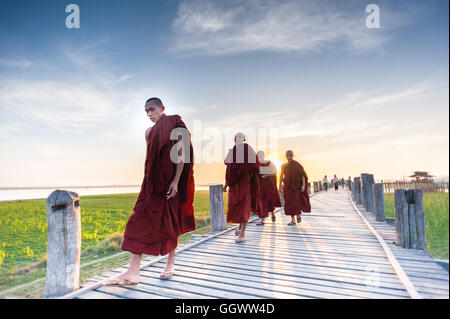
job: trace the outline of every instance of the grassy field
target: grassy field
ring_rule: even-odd
[[[449,259],[449,193],[430,193],[426,192],[423,201],[426,224],[426,233],[428,248],[428,252],[432,254],[434,258],[443,259]],[[394,194],[385,194],[386,216],[391,218],[395,217]]]
[[[0,202],[0,290],[25,282],[29,281],[44,275],[45,271],[47,236],[47,229],[45,199],[37,199],[33,200],[20,200],[8,202]],[[120,251],[123,231],[134,206],[138,194],[114,194],[105,195],[80,196],[80,200],[82,224],[82,264]],[[208,191],[196,191],[194,201],[197,229],[209,225],[209,196]],[[181,236],[180,243],[189,237]],[[224,200],[228,200],[225,193]]]

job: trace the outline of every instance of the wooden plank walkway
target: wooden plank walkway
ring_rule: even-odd
[[[380,243],[353,207],[348,191],[340,189],[315,194],[311,197],[312,213],[303,215],[302,224],[288,227],[289,218],[281,209],[276,213],[277,221],[273,224],[269,218],[265,226],[256,226],[256,217],[247,227],[246,242],[238,244],[234,242],[234,226],[221,233],[202,236],[194,243],[188,243],[177,248],[175,275],[170,281],[159,280],[159,274],[165,265],[165,257],[148,257],[144,259],[141,274],[142,281],[139,285],[119,286],[103,286],[97,283],[66,296],[68,298],[203,298],[275,298],[298,299],[321,298],[411,298],[393,267]],[[399,248],[392,244],[392,225],[375,222],[370,213],[362,213],[383,236],[409,278],[423,298],[448,298],[448,273],[423,252]],[[126,266],[103,274],[96,279],[105,278],[125,270]]]

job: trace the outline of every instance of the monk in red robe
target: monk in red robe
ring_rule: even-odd
[[[189,133],[184,123],[179,115],[168,115],[164,113],[165,108],[160,99],[152,98],[145,103],[145,110],[151,121],[155,123],[153,127],[147,129],[146,134],[147,150],[145,164],[145,172],[140,192],[131,215],[126,225],[123,242],[121,248],[132,253],[131,263],[127,271],[105,282],[107,284],[138,283],[140,279],[140,263],[142,254],[153,255],[168,255],[166,266],[159,278],[168,280],[173,275],[175,251],[179,235],[196,229],[193,205],[194,192],[195,188],[193,173],[193,151]]]
[[[259,186],[259,176],[258,178],[260,164],[255,152],[249,144],[245,143],[245,137],[243,133],[238,133],[235,137],[235,146],[229,152],[225,160],[226,167],[226,182],[224,186],[224,193],[229,188],[227,215],[227,222],[232,223],[238,223],[239,227],[235,233],[237,237],[235,241],[240,243],[245,241],[245,230],[252,211],[259,215],[262,209],[262,204]]]
[[[264,225],[266,219],[271,212],[272,220],[274,223],[276,219],[275,217],[274,212],[276,207],[281,207],[281,204],[279,192],[277,188],[277,170],[275,165],[272,161],[265,160],[265,154],[262,150],[257,153],[258,159],[261,164],[260,172],[259,177],[261,196],[263,208],[259,217],[262,219],[255,225]]]
[[[293,159],[294,155],[293,151],[289,150],[286,153],[287,163],[283,164],[281,168],[279,189],[283,193],[284,199],[284,208],[285,214],[291,216],[291,222],[287,225],[296,225],[295,216],[297,216],[297,222],[301,223],[301,212],[311,212],[311,208],[308,190],[308,177],[302,165]]]

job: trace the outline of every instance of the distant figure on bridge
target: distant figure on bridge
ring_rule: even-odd
[[[333,180],[335,191],[339,190],[338,189],[339,184],[340,180],[339,179],[336,175],[335,173]]]
[[[349,191],[351,191],[351,187],[352,181],[351,177],[349,175],[347,182],[347,187]]]
[[[276,218],[274,213],[275,207],[281,207],[281,201],[279,193],[277,186],[277,170],[275,165],[273,162],[265,160],[265,153],[262,151],[257,151],[258,159],[261,164],[260,172],[259,177],[261,196],[262,204],[262,210],[259,216],[262,219],[255,225],[264,225],[266,217],[271,213],[272,221],[275,222]]]
[[[245,241],[245,230],[252,211],[259,216],[261,216],[263,207],[262,206],[259,181],[259,172],[260,164],[255,152],[251,146],[245,142],[246,140],[244,133],[237,133],[234,139],[235,143],[234,147],[228,152],[224,162],[226,166],[226,181],[223,190],[225,193],[229,187],[227,214],[227,222],[232,223],[236,223],[240,224],[234,235],[238,236],[235,240],[237,244]]]
[[[323,186],[325,191],[329,190],[328,189],[328,179],[326,174],[323,179]]]
[[[178,243],[178,236],[184,233],[195,230],[196,226],[194,216],[193,202],[195,187],[193,173],[193,149],[186,126],[179,115],[168,115],[164,113],[165,107],[159,98],[151,98],[146,101],[145,112],[154,125],[146,131],[145,135],[147,146],[145,165],[145,172],[140,192],[130,217],[126,225],[123,242],[121,248],[132,253],[131,263],[127,271],[104,282],[108,284],[135,284],[140,282],[140,263],[142,254],[151,255],[169,255],[164,269],[160,275],[160,279],[169,279],[173,276],[175,251]],[[185,133],[186,139],[176,136],[179,142],[171,139],[171,132],[176,129]],[[184,147],[177,152],[171,154],[172,145],[183,143]],[[189,147],[190,153],[186,154]]]
[[[346,188],[345,187],[345,179],[342,177],[340,182],[341,184],[342,189]]]
[[[293,159],[294,155],[292,149],[285,152],[288,162],[283,164],[281,168],[279,187],[280,191],[283,193],[284,199],[284,210],[285,214],[291,216],[291,222],[287,225],[296,225],[295,216],[297,216],[297,222],[301,223],[301,216],[302,212],[311,212],[311,208],[308,190],[308,177],[302,165]]]

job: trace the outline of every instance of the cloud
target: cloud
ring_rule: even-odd
[[[9,68],[27,68],[31,66],[32,64],[31,62],[25,59],[21,58],[0,58],[0,67]]]
[[[72,132],[78,130],[93,130],[120,122],[130,113],[130,109],[141,104],[145,97],[146,89],[128,89],[122,87],[122,82],[134,76],[127,74],[119,76],[111,72],[103,60],[102,45],[90,46],[74,49],[64,48],[63,52],[67,60],[72,66],[73,76],[69,80],[65,78],[57,79],[58,75],[53,75],[53,80],[43,80],[24,75],[11,75],[3,79],[0,83],[0,112],[7,113],[24,118],[31,119],[33,123],[42,123],[61,132]]]
[[[256,51],[303,52],[317,52],[326,48],[339,46],[359,52],[371,50],[378,50],[383,53],[382,46],[389,38],[386,31],[408,23],[411,12],[406,9],[395,13],[391,12],[387,6],[383,7],[382,29],[368,29],[365,25],[366,16],[365,9],[367,3],[359,1],[347,1],[343,2],[331,1],[288,0],[281,1],[259,0],[233,1],[216,1],[194,0],[183,2],[179,5],[177,18],[173,21],[172,26],[174,37],[171,49],[175,53],[220,55]]]

